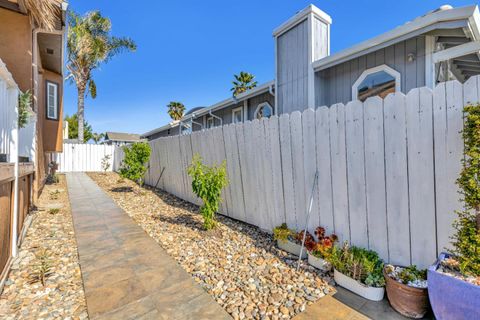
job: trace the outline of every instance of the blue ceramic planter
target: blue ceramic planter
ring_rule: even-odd
[[[428,268],[427,281],[428,279],[428,292],[431,305],[437,320],[455,320],[480,319],[480,287],[444,274],[437,271],[439,265],[442,260],[449,257],[447,253],[442,253],[436,263]]]

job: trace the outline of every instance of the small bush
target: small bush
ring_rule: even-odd
[[[202,163],[202,158],[197,154],[193,157],[192,164],[188,167],[187,171],[192,180],[192,188],[194,193],[203,201],[203,206],[199,209],[204,219],[204,227],[208,230],[214,228],[216,224],[215,214],[218,210],[220,202],[222,201],[221,194],[222,189],[227,186],[228,182],[226,168],[226,163],[224,160],[220,166],[215,165],[210,167]]]
[[[41,249],[36,255],[36,261],[33,267],[32,273],[30,275],[30,283],[34,283],[39,282],[44,286],[46,285],[46,280],[52,273],[52,260],[51,255],[47,249]]]
[[[352,246],[350,247],[346,241],[342,247],[333,247],[330,253],[326,258],[333,266],[336,269],[340,272],[368,286],[379,287],[383,287],[385,284],[385,280],[383,276],[383,263],[376,252],[362,248]]]
[[[149,160],[151,152],[151,149],[148,143],[144,142],[139,142],[128,146],[122,147],[125,154],[120,170],[121,177],[126,178],[135,182],[143,186],[143,179],[146,172],[146,164]]]
[[[101,163],[101,167],[104,173],[106,173],[109,169],[111,165],[110,163],[111,155],[106,155],[102,158]]]
[[[464,108],[465,118],[463,134],[465,149],[465,156],[462,162],[463,168],[457,182],[461,190],[465,206],[465,209],[457,212],[457,218],[454,223],[454,227],[456,232],[452,239],[454,248],[453,252],[459,263],[459,268],[461,273],[468,276],[480,276],[480,181],[479,177],[480,173],[480,104],[475,105],[469,105]]]
[[[283,223],[283,224],[273,229],[274,236],[274,240],[286,241],[287,240],[291,237],[293,237],[296,233],[292,230],[289,229],[286,223]]]
[[[60,211],[61,210],[57,208],[53,208],[49,210],[48,213],[52,215],[55,215],[59,213]]]

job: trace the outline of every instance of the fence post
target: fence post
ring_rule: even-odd
[[[18,234],[17,230],[18,222],[18,211],[19,175],[19,139],[18,116],[18,89],[14,87],[7,88],[8,96],[7,104],[13,104],[14,106],[13,118],[12,121],[15,121],[14,125],[11,131],[11,136],[9,162],[14,162],[14,197],[12,227],[12,257],[16,256],[18,251],[17,242]]]

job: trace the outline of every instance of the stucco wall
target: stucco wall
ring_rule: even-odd
[[[43,74],[39,75],[40,86],[39,95],[39,100],[38,107],[39,105],[38,115],[39,123],[41,123],[41,129],[43,140],[44,152],[63,152],[63,137],[62,133],[63,123],[63,80],[62,76],[47,70],[43,70]],[[59,109],[58,120],[47,119],[46,112],[46,81],[50,81],[59,84]]]
[[[0,20],[1,24],[0,33],[0,57],[4,62],[22,91],[25,91],[32,88],[32,31],[28,17],[24,15],[8,10],[0,8]]]

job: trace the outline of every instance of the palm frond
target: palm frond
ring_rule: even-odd
[[[61,10],[59,2],[52,0],[24,0],[24,4],[28,14],[38,27],[51,31],[55,29],[56,23],[60,17],[61,13]]]

